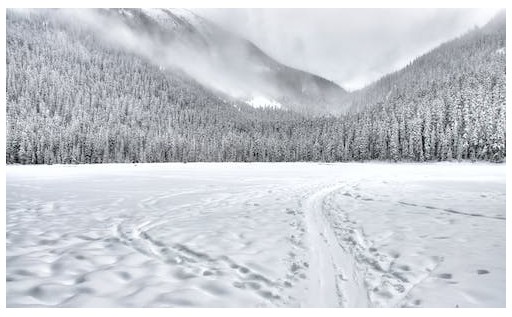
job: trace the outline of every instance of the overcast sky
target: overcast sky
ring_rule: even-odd
[[[447,40],[454,38],[476,25],[483,25],[496,13],[497,9],[194,9],[195,12],[252,41],[270,55],[282,63],[304,70],[309,71],[334,81],[346,89],[352,90],[360,88],[390,72],[399,69],[415,58]]]

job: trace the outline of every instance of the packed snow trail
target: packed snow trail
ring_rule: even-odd
[[[216,163],[191,164],[125,164],[62,166],[7,166],[6,269],[7,307],[503,307],[505,303],[505,165],[485,164],[358,164],[275,163],[270,164]]]
[[[325,197],[340,188],[339,186],[325,188],[311,195],[304,205],[309,247],[311,260],[310,265],[309,290],[306,300],[306,306],[315,307],[369,307],[369,303],[367,295],[367,291],[363,284],[361,273],[357,271],[352,256],[342,248],[332,230],[331,224],[327,223],[323,214],[324,202]]]

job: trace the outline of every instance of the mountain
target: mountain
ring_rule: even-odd
[[[402,69],[384,76],[375,82],[361,89],[345,95],[342,102],[343,108],[356,112],[373,105],[384,102],[401,94],[411,95],[416,94],[427,86],[432,84],[449,86],[453,85],[457,77],[477,74],[484,71],[489,72],[487,68],[498,67],[494,71],[503,71],[502,75],[504,75],[506,17],[504,9],[498,13],[494,18],[481,28],[475,28],[460,36],[443,44],[415,59]]]
[[[348,116],[357,119],[352,121],[359,133],[356,138],[365,146],[356,151],[358,157],[400,160],[404,158],[417,161],[437,159],[444,160],[461,159],[502,161],[505,157],[506,143],[506,17],[504,9],[481,28],[475,28],[459,37],[445,43],[416,59],[403,69],[383,77],[376,82],[345,97],[345,106],[352,112]]]
[[[421,56],[404,69],[389,75],[356,93],[345,93],[316,77],[281,65],[250,44],[185,11],[167,10],[10,10],[6,14],[6,115],[7,121],[6,162],[26,164],[199,161],[324,161],[377,160],[412,161],[465,160],[504,161],[506,153],[506,56],[505,15],[500,13],[484,27],[475,29]],[[315,99],[329,99],[332,87],[336,100],[341,93],[341,102],[314,104]],[[336,111],[349,107],[351,111],[337,116],[319,114],[326,110]],[[265,84],[267,79],[288,93],[277,94]],[[282,107],[254,107],[268,102]]]
[[[87,22],[108,41],[113,42],[147,58],[153,63],[165,68],[179,69],[206,87],[240,101],[255,106],[271,105],[301,112],[321,114],[339,108],[341,99],[346,93],[343,89],[334,83],[316,75],[289,67],[278,62],[269,56],[250,41],[246,40],[187,10],[181,9],[108,9],[87,12],[91,17],[82,20]],[[142,49],[127,43],[121,34],[130,34],[129,40],[145,44]],[[79,12],[77,17],[84,16],[83,12]]]

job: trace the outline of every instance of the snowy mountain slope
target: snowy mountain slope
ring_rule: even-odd
[[[354,111],[337,117],[313,116],[289,110],[297,93],[277,97],[269,96],[275,87],[264,84],[277,80],[285,93],[289,87],[306,87],[302,75],[314,82],[316,78],[304,73],[289,77],[283,67],[247,42],[232,39],[221,30],[190,21],[187,11],[149,11],[116,9],[94,11],[6,10],[7,162],[13,164],[199,161],[310,161],[399,160],[429,161],[448,160],[480,160],[503,161],[506,153],[506,132],[505,29],[504,16],[498,16],[486,27],[473,30],[464,36],[444,44],[396,74],[392,74],[366,89],[346,95]],[[319,110],[328,108],[328,103],[318,102],[311,108],[306,102],[293,109]],[[231,64],[225,60],[232,48],[234,53]],[[322,90],[313,82],[311,91]]]
[[[273,59],[252,43],[185,9],[110,9],[110,10],[95,12],[121,23],[122,26],[126,26],[149,45],[144,50],[150,50],[153,62],[180,69],[204,85],[241,100],[250,100],[254,96],[258,96],[281,103],[284,108],[312,113],[324,113],[334,108],[339,109],[339,100],[346,92],[334,83],[318,76],[286,66]]]
[[[402,96],[409,97],[423,94],[435,83],[440,91],[460,84],[459,77],[479,77],[472,80],[480,85],[485,85],[489,77],[500,77],[504,81],[505,71],[506,21],[505,10],[502,10],[485,25],[480,28],[475,28],[456,38],[446,42],[410,62],[407,66],[385,76],[361,89],[349,93],[344,96],[341,108],[356,112],[380,103],[392,103]],[[456,87],[460,91],[461,87]]]

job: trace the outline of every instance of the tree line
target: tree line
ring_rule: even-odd
[[[437,48],[414,61],[403,70],[385,77],[367,88],[352,94],[348,101],[354,110],[339,116],[309,116],[286,110],[268,108],[256,109],[211,91],[177,70],[158,67],[139,57],[110,46],[79,26],[66,24],[43,14],[18,14],[7,11],[7,97],[6,104],[7,126],[6,159],[9,164],[58,164],[83,163],[233,161],[252,162],[381,160],[404,161],[481,160],[499,162],[505,159],[506,134],[505,59],[505,28],[504,17],[499,16],[489,23]]]

